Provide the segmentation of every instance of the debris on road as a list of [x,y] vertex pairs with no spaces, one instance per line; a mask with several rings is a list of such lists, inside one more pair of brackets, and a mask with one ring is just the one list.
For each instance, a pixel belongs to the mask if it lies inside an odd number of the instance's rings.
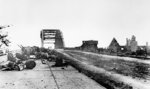
[[24,54],[23,53],[25,52],[19,53],[17,53],[13,54],[12,52],[8,52],[7,55],[7,61],[4,62],[0,64],[0,68],[2,71],[9,70],[16,70],[20,71],[24,69],[32,69],[36,66],[36,62],[35,61],[28,58],[28,55]]

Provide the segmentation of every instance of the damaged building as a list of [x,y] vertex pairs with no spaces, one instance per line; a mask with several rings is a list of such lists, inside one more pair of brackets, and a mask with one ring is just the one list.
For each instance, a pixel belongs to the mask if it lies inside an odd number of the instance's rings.
[[126,42],[126,46],[127,50],[131,51],[132,52],[136,52],[138,48],[138,44],[136,40],[136,37],[133,35],[131,39],[128,39],[127,37]]
[[97,52],[98,50],[98,46],[97,48],[98,42],[98,41],[93,40],[89,40],[87,41],[83,41],[81,47],[80,46],[81,50],[86,51],[93,52]]
[[119,51],[120,50],[120,46],[116,39],[117,38],[113,38],[113,39],[110,44],[108,48],[110,51],[111,52],[115,52],[115,53]]
[[138,46],[138,41],[137,43],[136,38],[134,35],[130,38],[132,39],[128,39],[127,37],[126,41],[126,45],[119,45],[119,44],[116,39],[117,38],[113,38],[113,39],[108,47],[109,52],[112,53],[133,53],[139,51],[147,52],[148,54],[150,52],[149,49],[150,47],[149,47],[147,42],[145,46]]

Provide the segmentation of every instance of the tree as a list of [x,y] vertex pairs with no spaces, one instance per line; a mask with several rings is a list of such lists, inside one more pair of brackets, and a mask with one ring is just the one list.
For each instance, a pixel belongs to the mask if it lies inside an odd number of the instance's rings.
[[9,25],[5,26],[0,26],[0,31],[1,31],[0,35],[0,39],[1,43],[0,44],[0,48],[4,43],[4,45],[9,46],[10,41],[7,39],[8,35],[9,34],[4,34],[3,30],[2,29],[9,27],[11,26]]

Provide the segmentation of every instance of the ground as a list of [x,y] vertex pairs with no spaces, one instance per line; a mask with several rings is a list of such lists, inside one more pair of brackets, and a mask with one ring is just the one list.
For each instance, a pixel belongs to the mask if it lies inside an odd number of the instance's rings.
[[[35,68],[31,70],[15,71],[0,71],[0,89],[106,89],[91,79],[80,73],[75,69],[73,67],[69,66],[68,67],[63,69],[60,67],[54,68],[50,67],[53,63],[42,64],[40,60],[36,61],[37,64]],[[6,57],[2,56],[1,59],[5,59]]]
[[[67,50],[69,51],[65,51],[62,53],[67,53],[70,57],[70,59],[75,60],[77,60],[81,62],[82,64],[83,65],[87,67],[87,70],[93,70],[98,72],[96,73],[103,74],[102,76],[108,76],[106,77],[112,76],[110,77],[114,80],[112,81],[119,81],[129,85],[130,86],[134,89],[150,89],[150,60],[136,59],[137,58],[121,57],[115,56],[103,55],[94,53],[79,51]],[[109,77],[108,79],[108,80],[110,79]],[[105,80],[104,78],[103,80]],[[107,83],[108,85],[108,82]]]

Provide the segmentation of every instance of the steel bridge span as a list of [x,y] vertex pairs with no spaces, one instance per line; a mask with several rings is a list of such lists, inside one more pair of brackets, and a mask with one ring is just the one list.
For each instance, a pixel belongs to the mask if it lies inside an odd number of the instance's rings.
[[[45,47],[45,45],[48,45],[48,47],[56,49],[63,49],[64,47],[64,43],[63,36],[62,32],[58,29],[42,29],[40,33],[41,41],[41,47]],[[53,44],[53,48],[52,46]]]

